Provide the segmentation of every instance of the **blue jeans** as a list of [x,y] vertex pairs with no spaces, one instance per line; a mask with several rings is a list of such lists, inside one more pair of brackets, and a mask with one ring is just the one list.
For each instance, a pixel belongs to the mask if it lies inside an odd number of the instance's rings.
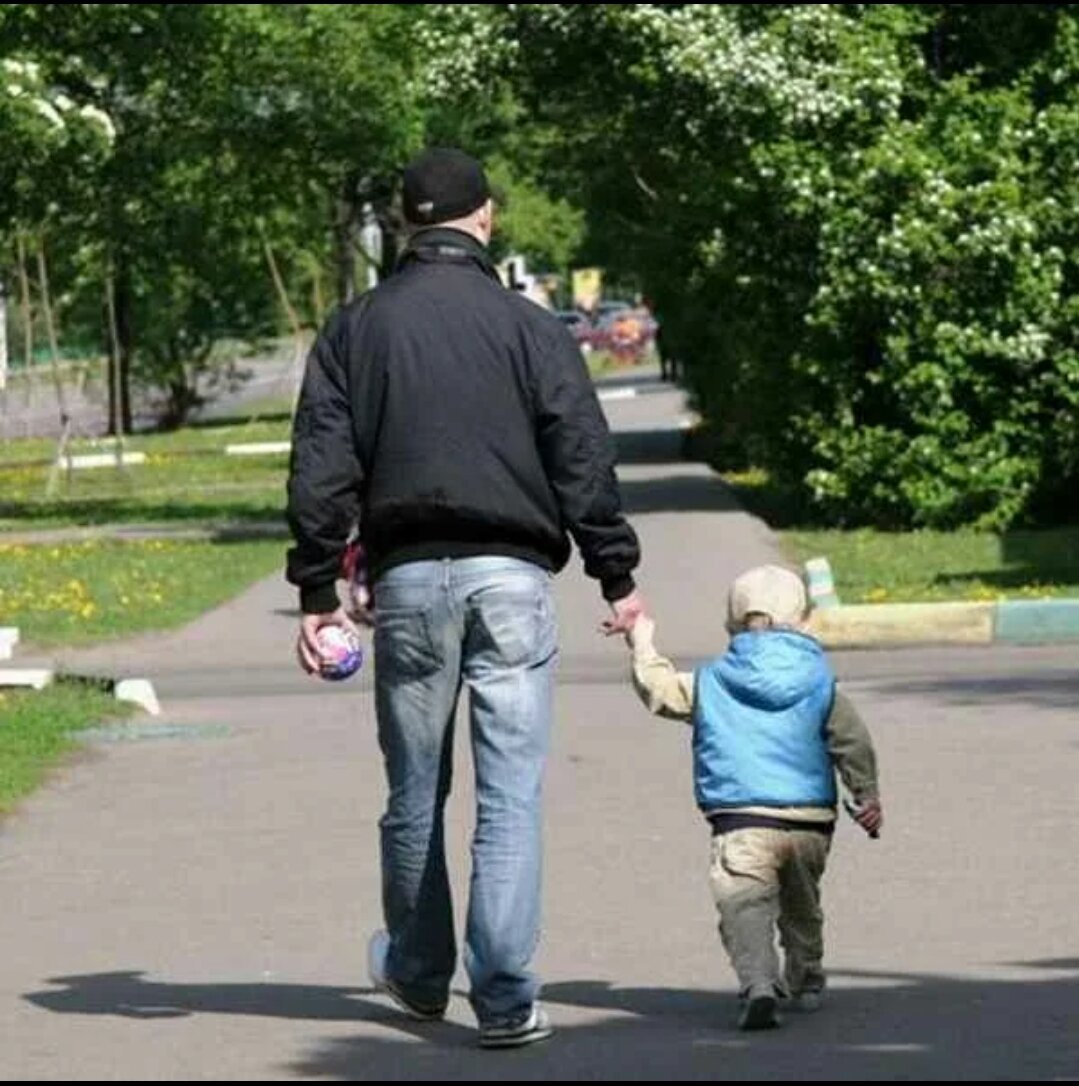
[[444,849],[444,807],[451,785],[455,710],[462,683],[469,687],[470,729],[476,777],[476,812],[465,958],[471,985],[470,999],[481,1026],[511,1023],[528,1013],[540,986],[528,967],[538,942],[542,861],[542,783],[549,741],[556,645],[550,573],[522,560],[492,556],[412,562],[390,569],[375,584],[376,627],[374,636],[378,729],[389,789],[386,812],[380,821],[384,911],[390,942],[386,973],[407,995],[428,1006],[446,1000],[456,963],[454,920]]

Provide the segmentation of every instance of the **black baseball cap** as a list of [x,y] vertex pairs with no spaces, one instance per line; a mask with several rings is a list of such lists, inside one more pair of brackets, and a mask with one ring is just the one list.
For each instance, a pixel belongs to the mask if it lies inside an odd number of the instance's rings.
[[403,209],[407,221],[414,225],[431,225],[463,217],[483,205],[491,194],[482,164],[458,149],[433,147],[424,151],[405,167],[403,175]]

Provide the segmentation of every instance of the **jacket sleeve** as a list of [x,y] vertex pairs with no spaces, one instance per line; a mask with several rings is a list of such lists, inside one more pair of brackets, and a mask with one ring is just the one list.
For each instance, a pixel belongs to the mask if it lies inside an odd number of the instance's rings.
[[299,588],[303,613],[329,612],[339,607],[336,585],[348,536],[358,518],[362,472],[356,449],[347,380],[347,343],[343,319],[338,315],[325,326],[309,356],[293,426],[288,492],[287,518],[295,544],[287,555],[287,579]]
[[875,799],[879,794],[876,754],[869,732],[853,703],[837,689],[831,713],[826,724],[826,733],[830,754],[844,784],[856,801]]
[[632,652],[632,674],[634,687],[639,697],[651,713],[662,717],[689,722],[693,716],[694,678],[692,674],[678,672],[673,663],[657,651],[654,644],[654,622],[643,616],[637,620],[628,637]]
[[640,559],[638,538],[623,514],[615,469],[615,446],[579,348],[561,326],[546,338],[533,373],[537,442],[548,481],[556,497],[563,523],[581,552],[586,574],[600,582],[604,598],[613,603],[631,593],[635,586],[632,574]]

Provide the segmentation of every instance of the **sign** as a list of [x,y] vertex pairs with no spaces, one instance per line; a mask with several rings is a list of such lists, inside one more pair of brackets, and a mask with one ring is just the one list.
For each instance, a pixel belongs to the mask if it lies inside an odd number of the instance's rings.
[[574,304],[577,308],[592,312],[598,304],[602,291],[602,271],[598,268],[585,268],[574,270],[572,277]]

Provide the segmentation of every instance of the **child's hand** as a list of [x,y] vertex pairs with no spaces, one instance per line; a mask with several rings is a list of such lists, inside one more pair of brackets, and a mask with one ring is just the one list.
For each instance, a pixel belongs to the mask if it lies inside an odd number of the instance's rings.
[[628,634],[633,628],[638,619],[645,614],[645,601],[638,591],[634,590],[627,596],[610,604],[612,616],[604,620],[601,625],[601,631],[608,637],[619,633]]
[[626,631],[625,636],[626,643],[631,649],[641,645],[652,645],[654,639],[655,623],[648,615],[642,614],[635,619],[632,626]]
[[871,838],[875,839],[880,836],[880,831],[883,825],[883,812],[881,803],[879,799],[867,799],[856,805],[847,802],[846,806],[853,819],[860,825]]

